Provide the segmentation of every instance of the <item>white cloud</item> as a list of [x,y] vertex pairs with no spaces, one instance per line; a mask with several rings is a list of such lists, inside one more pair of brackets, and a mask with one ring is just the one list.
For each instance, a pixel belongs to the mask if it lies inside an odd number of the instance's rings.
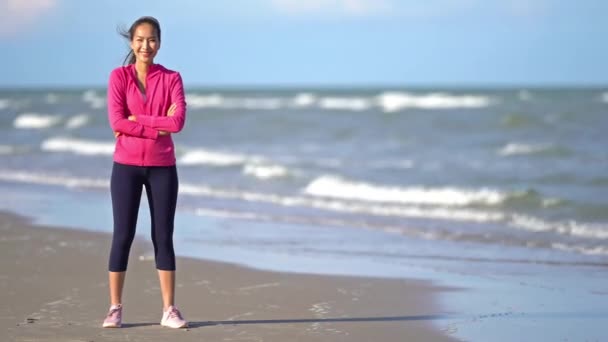
[[0,37],[5,36],[12,36],[30,27],[39,17],[52,10],[57,6],[57,0],[0,0]]
[[271,0],[271,3],[274,8],[282,12],[292,14],[341,14],[357,16],[363,16],[389,13],[393,6],[392,2],[385,0]]
[[513,0],[488,2],[483,0],[427,0],[423,1],[417,0],[259,0],[271,6],[274,10],[284,14],[295,15],[341,15],[361,17],[368,16],[384,16],[388,15],[414,19],[439,19],[454,16],[468,15],[477,16],[489,13],[517,17],[534,17],[546,11],[548,0]]

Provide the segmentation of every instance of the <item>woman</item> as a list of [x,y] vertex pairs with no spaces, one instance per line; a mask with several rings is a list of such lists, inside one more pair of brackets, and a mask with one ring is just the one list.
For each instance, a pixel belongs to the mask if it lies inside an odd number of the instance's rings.
[[158,21],[151,17],[142,17],[135,21],[123,36],[129,39],[131,50],[125,60],[127,64],[112,71],[108,89],[108,112],[110,125],[116,137],[116,144],[111,179],[111,191],[114,225],[112,244],[109,260],[109,282],[111,307],[102,327],[120,327],[122,318],[122,293],[131,244],[135,235],[137,216],[143,187],[145,187],[151,213],[152,237],[163,302],[161,325],[173,328],[184,328],[188,324],[174,304],[175,278],[175,258],[172,239],[178,190],[178,180],[175,162],[174,146],[171,135],[180,131],[184,127],[186,106],[181,75],[153,62],[160,47],[161,31]]

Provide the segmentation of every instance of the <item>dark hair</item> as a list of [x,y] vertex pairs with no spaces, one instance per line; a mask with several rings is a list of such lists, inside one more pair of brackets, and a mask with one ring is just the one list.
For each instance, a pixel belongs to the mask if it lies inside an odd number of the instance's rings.
[[[159,43],[161,39],[161,30],[160,25],[157,19],[153,17],[149,16],[143,16],[138,19],[132,24],[128,30],[118,28],[119,34],[129,41],[129,42],[133,40],[133,36],[138,26],[145,23],[152,25],[157,35]],[[129,51],[123,62],[124,65],[133,64],[135,63],[136,59],[133,51]]]

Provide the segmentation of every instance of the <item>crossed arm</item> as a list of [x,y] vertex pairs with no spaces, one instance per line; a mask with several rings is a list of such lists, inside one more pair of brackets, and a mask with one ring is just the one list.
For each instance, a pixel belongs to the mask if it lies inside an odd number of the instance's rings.
[[[169,108],[167,112],[167,117],[171,117],[175,115],[175,112],[177,107],[175,103],[173,103]],[[158,130],[158,136],[160,136],[169,135],[171,132],[163,130]],[[133,122],[137,122],[137,116],[132,114],[126,119]],[[114,135],[117,139],[121,134],[122,133],[118,131],[114,131]],[[141,115],[140,118],[142,117]]]
[[185,122],[186,106],[182,80],[180,75],[176,74],[170,87],[172,105],[168,109],[166,116],[137,115],[132,113],[126,116],[124,103],[126,103],[125,92],[120,89],[120,75],[116,74],[111,74],[110,83],[108,89],[108,109],[110,125],[116,138],[122,134],[151,139],[156,139],[161,136],[179,132],[183,127]]

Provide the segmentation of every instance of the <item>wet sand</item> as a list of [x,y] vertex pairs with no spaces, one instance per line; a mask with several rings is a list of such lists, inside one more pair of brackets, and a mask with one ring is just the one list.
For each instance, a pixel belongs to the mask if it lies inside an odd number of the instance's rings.
[[136,241],[132,250],[124,294],[123,329],[102,329],[101,323],[108,308],[107,257],[111,237],[107,234],[54,227],[33,226],[26,220],[9,213],[0,213],[0,288],[3,304],[0,308],[0,327],[4,341],[318,341],[450,341],[455,340],[431,324],[443,318],[435,300],[439,291],[447,291],[424,281],[335,276],[324,276],[261,271],[230,264],[183,258],[178,258],[176,304],[190,322],[190,329],[173,330],[159,326],[161,308],[160,291],[153,260],[147,257],[151,245],[149,241]]

